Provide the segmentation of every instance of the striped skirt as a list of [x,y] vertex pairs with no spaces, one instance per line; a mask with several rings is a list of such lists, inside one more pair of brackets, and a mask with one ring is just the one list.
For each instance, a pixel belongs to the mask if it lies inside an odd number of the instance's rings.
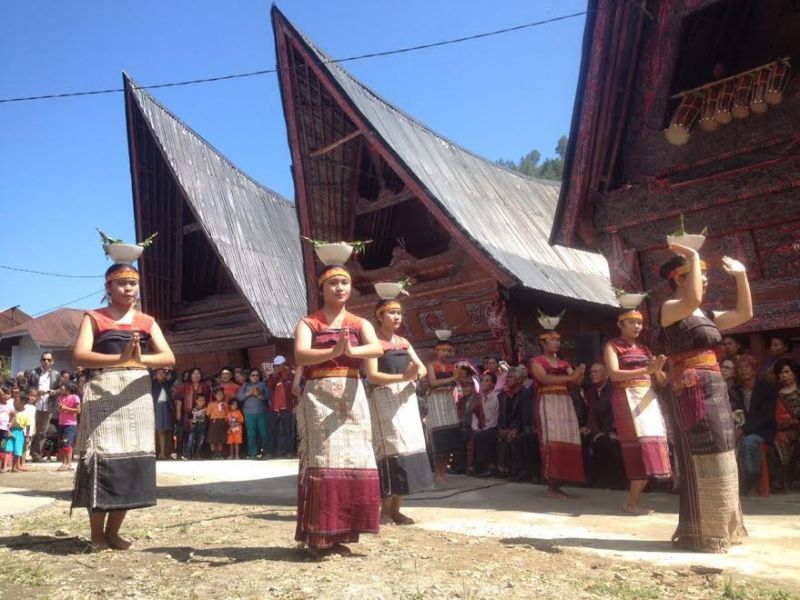
[[669,478],[672,474],[664,420],[658,400],[649,382],[643,386],[614,384],[612,398],[612,406],[618,438],[620,443],[626,475],[628,481],[655,478]]
[[433,483],[420,416],[415,386],[412,382],[399,382],[373,388],[369,399],[372,427],[373,446],[381,483],[381,497],[409,495],[433,487]]
[[538,414],[541,433],[540,437],[543,477],[547,482],[558,483],[564,482],[582,483],[584,479],[583,455],[578,423],[571,397],[565,392],[545,392],[538,395]]
[[451,387],[441,387],[435,389],[427,395],[428,409],[426,425],[432,449],[433,455],[444,455],[459,451],[461,444],[460,421],[458,415],[456,402]]
[[298,515],[295,539],[315,549],[325,549],[337,543],[357,542],[361,533],[377,533],[379,529],[380,509],[380,486],[372,444],[372,429],[367,398],[360,378],[326,377],[307,381],[296,410],[299,439]]
[[154,436],[155,428],[151,377],[146,369],[105,369],[85,384],[77,446],[80,456],[73,495],[72,508],[83,507],[89,510],[102,512],[140,508],[156,505],[156,469]]
[[673,377],[685,383],[679,385],[673,384],[667,410],[675,437],[675,451],[680,479],[679,524],[672,537],[673,545],[688,550],[721,553],[746,535],[739,498],[738,472],[735,455],[734,426],[726,385],[718,369],[688,369]]

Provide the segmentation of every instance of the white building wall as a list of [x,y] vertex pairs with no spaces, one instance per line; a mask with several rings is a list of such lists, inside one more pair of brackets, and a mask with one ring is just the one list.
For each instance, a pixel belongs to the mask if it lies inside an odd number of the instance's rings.
[[20,371],[26,371],[40,366],[40,360],[42,352],[49,351],[53,352],[54,364],[54,368],[60,371],[65,369],[71,371],[73,370],[71,349],[64,349],[52,350],[51,348],[41,347],[32,340],[28,335],[21,337],[19,343],[12,347],[11,368],[11,372],[13,376]]

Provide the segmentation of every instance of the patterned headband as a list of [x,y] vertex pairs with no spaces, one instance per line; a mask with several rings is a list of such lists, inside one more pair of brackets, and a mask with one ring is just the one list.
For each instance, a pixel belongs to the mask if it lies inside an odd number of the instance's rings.
[[137,270],[136,270],[131,267],[126,267],[109,273],[106,277],[106,282],[108,282],[119,279],[134,279],[139,282],[140,276]]
[[643,322],[643,317],[642,313],[637,310],[628,310],[619,315],[618,319],[618,323],[620,323],[624,320],[629,319],[637,319]]
[[[684,264],[672,270],[668,275],[668,279],[674,279],[679,276],[688,273],[690,269],[690,265]],[[705,262],[701,260],[700,265],[701,271],[707,271],[707,266]]]
[[347,270],[340,266],[334,266],[327,269],[322,273],[318,279],[318,286],[320,287],[329,279],[340,276],[346,278],[348,282],[353,282],[350,274]]
[[402,312],[402,307],[400,303],[396,301],[391,301],[381,305],[375,313],[380,316],[385,312],[391,310],[398,310]]
[[539,334],[539,339],[543,341],[546,340],[560,340],[561,337],[559,333],[555,331],[547,331]]

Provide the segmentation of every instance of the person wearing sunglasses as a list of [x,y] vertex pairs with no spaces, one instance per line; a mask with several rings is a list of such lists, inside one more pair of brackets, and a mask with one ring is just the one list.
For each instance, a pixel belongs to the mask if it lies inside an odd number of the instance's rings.
[[51,352],[46,351],[41,354],[39,366],[26,373],[28,388],[39,389],[39,395],[36,405],[35,434],[31,444],[31,454],[33,462],[42,462],[43,447],[46,437],[46,433],[51,417],[55,415],[55,401],[60,389],[60,372],[53,367],[53,356]]

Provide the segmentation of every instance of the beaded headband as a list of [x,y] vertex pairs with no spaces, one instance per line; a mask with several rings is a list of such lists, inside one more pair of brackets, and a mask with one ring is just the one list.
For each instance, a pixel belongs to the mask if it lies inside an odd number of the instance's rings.
[[629,319],[635,319],[643,321],[643,317],[642,313],[636,310],[630,310],[626,311],[619,315],[618,319],[618,323],[620,323],[624,320]]
[[339,276],[346,278],[348,282],[353,282],[350,274],[347,270],[340,266],[334,266],[327,269],[322,273],[318,279],[318,286],[321,287],[328,279]]
[[[690,270],[690,265],[684,264],[672,270],[669,274],[667,279],[674,279],[679,276],[688,273]],[[701,260],[700,265],[701,271],[707,271],[707,266],[705,262]]]
[[130,267],[126,267],[109,273],[106,277],[106,282],[108,282],[119,279],[134,279],[139,282],[140,276],[137,270]]

